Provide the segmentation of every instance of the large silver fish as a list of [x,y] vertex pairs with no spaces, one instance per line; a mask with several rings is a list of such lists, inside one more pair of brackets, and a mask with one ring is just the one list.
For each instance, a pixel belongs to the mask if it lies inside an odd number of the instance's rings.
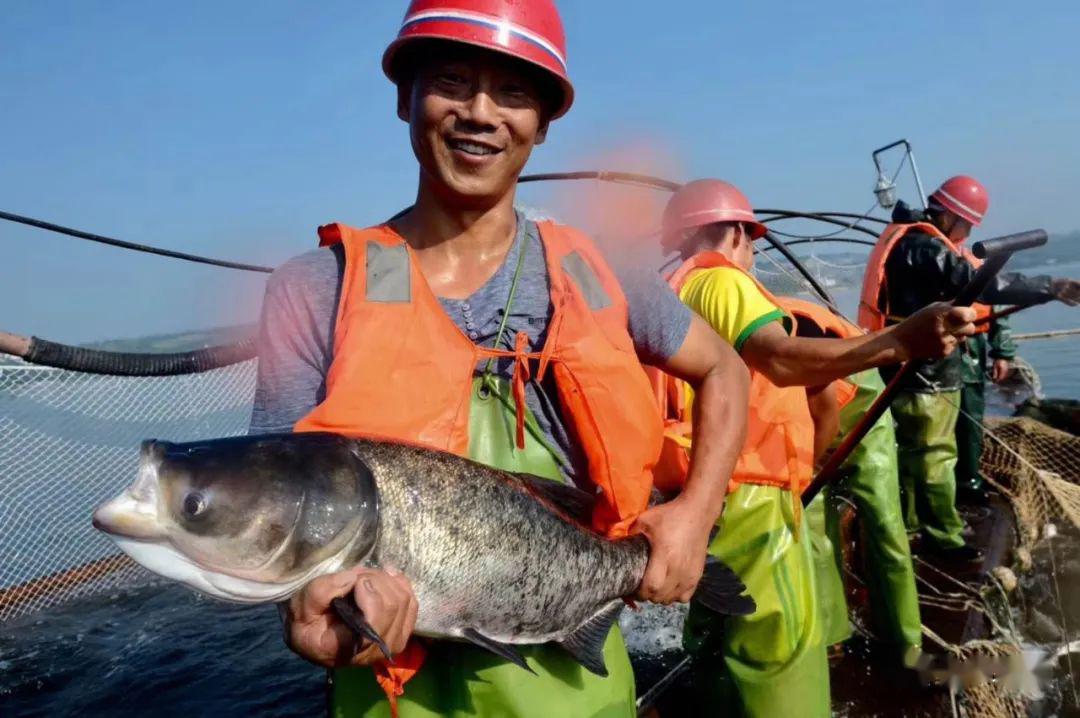
[[[513,644],[559,643],[589,670],[606,675],[601,648],[627,597],[638,588],[648,562],[649,544],[643,536],[611,541],[589,530],[585,523],[592,497],[576,488],[530,476],[505,472],[450,454],[399,444],[310,433],[245,437],[181,444],[144,441],[137,479],[124,493],[97,509],[92,520],[131,557],[154,572],[221,599],[249,603],[283,601],[318,576],[358,565],[396,568],[409,579],[419,603],[415,632],[424,636],[470,641],[525,666]],[[755,609],[740,580],[725,565],[710,560],[695,598],[718,613],[743,615]],[[335,606],[358,632],[379,641],[352,605],[352,617],[340,603]]]

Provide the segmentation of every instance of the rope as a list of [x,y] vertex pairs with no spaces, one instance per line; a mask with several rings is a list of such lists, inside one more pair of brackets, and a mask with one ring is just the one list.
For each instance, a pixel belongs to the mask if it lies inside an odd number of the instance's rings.
[[1049,331],[1014,335],[1012,338],[1017,341],[1039,339],[1050,339],[1076,335],[1080,334],[1080,328]]
[[[819,293],[816,287],[810,284],[809,279],[794,274],[777,261],[774,257],[766,253],[754,243],[752,247],[755,253],[763,257],[773,264],[781,273],[798,282],[802,282],[810,289],[812,293],[817,294],[822,300],[826,302],[830,310],[840,314],[840,313],[834,302],[830,301]],[[765,273],[770,273],[765,269]],[[760,272],[761,270],[755,270]]]
[[810,258],[815,262],[825,267],[832,269],[845,270],[865,267],[865,264],[850,264],[844,265],[831,263],[817,256]]
[[[1061,591],[1058,579],[1055,555],[1052,544],[1052,537],[1048,537],[1047,542],[1048,552],[1051,563],[1051,574],[1053,581],[1055,592],[1055,600],[1061,621],[1062,631],[1063,637],[1067,638],[1069,634],[1061,596]],[[1069,682],[1072,692],[1074,706],[1080,707],[1080,697],[1078,694],[1073,667],[1072,652],[1066,653],[1069,677]]]
[[639,717],[644,715],[652,706],[657,698],[681,675],[688,670],[692,661],[692,656],[688,654],[645,693],[637,699],[636,706]]
[[77,238],[135,251],[175,258],[191,262],[252,272],[273,273],[273,268],[250,264],[227,261],[135,243],[86,232],[39,220],[6,212],[0,211],[0,219],[22,224]]

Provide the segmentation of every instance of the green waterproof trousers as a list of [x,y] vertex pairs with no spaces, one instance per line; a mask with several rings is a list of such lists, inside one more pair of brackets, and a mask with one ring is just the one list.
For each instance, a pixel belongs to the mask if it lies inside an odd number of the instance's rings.
[[[828,543],[815,531],[815,559],[827,646],[846,639],[851,633],[845,596],[843,592],[840,518],[843,502],[849,498],[856,506],[865,561],[863,568],[869,594],[872,618],[878,636],[898,649],[899,658],[906,659],[916,654],[921,644],[921,622],[914,571],[902,514],[895,432],[891,412],[885,411],[843,465],[839,481],[825,489],[811,505],[808,516],[812,526],[824,520]],[[851,431],[885,387],[876,369],[848,377],[857,387],[856,397],[840,412],[840,437]],[[838,438],[832,448],[837,448],[842,438]]]
[[982,423],[985,415],[985,382],[981,381],[975,382],[965,382],[961,390],[961,413],[958,418],[956,431],[957,451],[956,478],[958,486],[973,491],[983,491],[984,486],[980,471],[980,460],[983,443]]
[[825,718],[830,715],[829,671],[821,630],[810,544],[803,520],[798,541],[794,531],[796,525],[791,493],[780,488],[743,484],[728,496],[718,533],[710,545],[709,553],[727,564],[741,577],[758,606],[751,616],[721,619],[692,603],[685,627],[684,646],[695,655],[694,676],[695,701],[700,715]]
[[[609,675],[603,678],[588,671],[561,649],[552,645],[518,647],[535,674],[481,649],[462,642],[434,641],[428,644],[428,655],[420,671],[405,686],[404,695],[398,698],[399,718],[462,718],[480,716],[487,718],[547,718],[554,716],[573,718],[636,718],[635,684],[629,656],[620,631],[615,625],[605,643],[604,656]],[[490,376],[476,378],[470,414],[470,457],[485,464],[560,480],[559,466],[530,412],[526,416],[526,449],[514,449],[514,406],[507,381]],[[390,704],[369,668],[338,669],[332,672],[330,691],[330,712],[333,718],[391,718]]]
[[956,490],[955,469],[957,454],[955,429],[959,410],[960,391],[936,393],[900,393],[891,406],[897,426],[898,451],[904,518],[908,531],[922,531],[925,539],[939,548],[947,549],[964,545],[963,522],[955,507]]
[[838,546],[834,544],[827,529],[826,506],[829,489],[825,488],[806,509],[806,520],[811,542],[823,639],[825,645],[829,646],[846,641],[852,634],[842,570],[842,558]]
[[[431,642],[424,666],[406,685],[404,695],[398,699],[399,717],[404,718],[508,718],[565,716],[569,718],[632,718],[636,717],[634,680],[628,654],[617,626],[609,636],[604,652],[609,677],[602,678],[587,671],[560,649],[553,646],[519,647],[536,676],[481,649],[465,644],[446,641]],[[369,668],[335,670],[332,681],[332,718],[391,718],[390,705]]]

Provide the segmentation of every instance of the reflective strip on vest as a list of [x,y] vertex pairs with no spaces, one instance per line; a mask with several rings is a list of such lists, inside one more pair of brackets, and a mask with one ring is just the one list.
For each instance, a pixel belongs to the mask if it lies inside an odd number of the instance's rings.
[[563,258],[561,265],[563,270],[574,282],[585,299],[590,309],[594,311],[598,311],[610,307],[612,303],[610,298],[599,279],[580,254],[576,251],[572,251]]
[[395,303],[406,303],[411,301],[411,281],[410,264],[407,246],[403,244],[388,246],[375,241],[368,241],[366,248],[366,285],[365,300],[374,302]]

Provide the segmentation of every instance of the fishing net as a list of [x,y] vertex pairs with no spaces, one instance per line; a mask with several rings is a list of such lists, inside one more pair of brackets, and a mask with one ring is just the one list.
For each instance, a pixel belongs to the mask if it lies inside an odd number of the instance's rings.
[[1030,549],[1044,534],[1047,526],[1061,520],[1080,528],[1080,438],[1029,418],[988,420],[981,462],[982,474],[1010,500],[1016,514],[1022,546]]
[[123,490],[134,479],[140,441],[150,437],[182,441],[244,434],[250,418],[256,366],[254,360],[199,374],[164,377],[121,377],[80,373],[14,362],[0,364],[0,622],[8,621],[73,598],[151,581],[151,575],[120,554],[113,543],[90,526],[92,508]]
[[[1011,503],[1016,519],[1018,544],[1014,552],[1016,567],[1023,571],[1031,570],[1032,552],[1043,538],[1053,536],[1058,522],[1075,528],[1080,527],[1080,438],[1030,418],[989,419],[986,423],[981,468],[984,477]],[[995,640],[978,641],[962,646],[945,646],[960,660],[1006,658],[1012,661],[1010,675],[1021,680],[1027,673],[1020,660],[1020,636],[1015,627],[1010,603],[1004,594],[1015,589],[1016,579],[1008,571],[996,575],[983,587],[977,609],[984,613],[994,628]],[[1031,702],[1016,680],[990,681],[983,677],[968,685],[954,687],[941,701],[941,713],[978,718],[1021,718],[1030,714]],[[1052,582],[1057,582],[1055,565],[1050,572]],[[1060,595],[1055,601],[1060,612]]]

